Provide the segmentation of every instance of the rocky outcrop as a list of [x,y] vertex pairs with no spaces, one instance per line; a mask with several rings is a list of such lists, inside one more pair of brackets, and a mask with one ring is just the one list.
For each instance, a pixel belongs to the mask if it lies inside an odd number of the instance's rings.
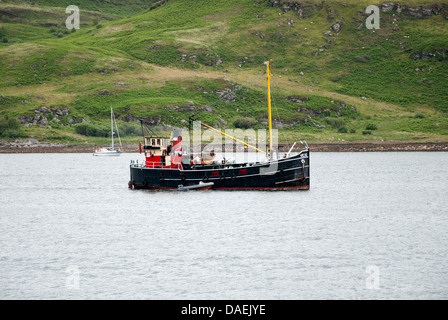
[[48,127],[49,121],[53,121],[58,122],[60,121],[59,117],[68,116],[69,112],[69,108],[64,106],[60,107],[48,107],[44,106],[34,110],[34,114],[25,114],[18,117],[17,119],[23,126],[28,127],[32,125],[46,128]]
[[222,64],[222,61],[220,57],[217,53],[206,53],[204,59],[204,65],[207,66],[212,66],[216,67]]
[[128,111],[125,115],[120,116],[116,119],[127,122],[135,122],[140,123],[141,121],[145,124],[152,126],[159,125],[161,122],[161,116],[141,117],[139,117],[132,115],[132,113]]
[[434,57],[435,57],[435,54],[430,52],[417,52],[419,53],[415,53],[411,54],[411,59],[416,60],[429,60]]
[[438,50],[440,51],[430,52],[422,51],[424,52],[415,52],[411,54],[410,58],[414,60],[420,60],[427,61],[435,58],[439,60],[440,61],[446,61],[446,60],[448,56],[448,50]]
[[[310,124],[315,127],[322,130],[326,128],[326,126],[324,125],[319,125],[313,122],[314,121],[309,121]],[[306,120],[305,122],[307,122]]]
[[[323,108],[317,109],[313,109],[305,107],[301,107],[296,111],[299,113],[305,114],[308,118],[315,117],[317,118],[322,116],[322,113],[327,109]],[[329,108],[328,110],[330,110]]]
[[58,123],[61,125],[68,125],[76,123],[90,122],[90,119],[85,118],[73,117],[69,117],[70,109],[66,106],[56,106],[50,107],[45,106],[34,110],[34,113],[30,114],[23,114],[16,119],[25,127],[34,126],[38,126],[44,128],[51,128],[51,122]]
[[289,96],[285,99],[288,101],[301,104],[306,102],[310,99],[307,96],[293,95]]
[[101,89],[98,93],[98,95],[112,95],[112,93],[106,89]]
[[195,105],[193,101],[185,101],[186,106],[184,105],[168,105],[164,107],[164,108],[168,110],[172,110],[184,113],[194,113],[202,111],[209,112],[213,112],[212,108],[208,106],[199,107]]
[[130,85],[130,83],[118,82],[114,84],[116,85],[115,86],[120,88],[123,87],[129,87]]
[[390,2],[391,3],[385,3],[380,6],[381,11],[384,12],[390,12],[394,10],[395,4]]
[[[248,56],[242,57],[237,60],[238,64],[237,66],[240,68],[241,68],[246,65],[253,65],[257,64],[256,59],[256,55],[252,55]],[[285,40],[285,38],[284,36],[280,36],[276,38],[276,41],[280,41],[280,42]]]
[[[448,11],[448,4],[444,3],[437,3],[421,6],[412,6],[410,5],[392,2],[385,2],[379,6],[382,13],[396,13],[401,15],[410,19],[425,19],[429,18],[433,15],[437,15]],[[325,3],[324,1],[313,4],[307,1],[277,0],[269,0],[268,5],[274,8],[279,8],[284,12],[295,11],[299,19],[300,18],[304,18],[312,16],[315,11],[322,9]],[[328,13],[328,21],[334,20],[336,11],[333,5],[327,9]],[[332,30],[336,33],[340,31]],[[344,3],[342,6],[346,6]],[[336,30],[337,26],[335,26]]]
[[425,19],[431,17],[432,13],[432,10],[428,8],[420,7],[418,7],[414,8],[407,8],[407,10],[403,12],[414,18],[421,19]]
[[425,19],[429,18],[433,15],[438,15],[447,10],[448,4],[440,4],[436,3],[424,6],[414,6],[404,5],[392,2],[388,2],[380,5],[380,10],[385,13],[396,13],[409,18],[414,19]]
[[[339,106],[341,107],[339,108],[348,108],[348,105],[343,101],[335,100],[331,100],[331,103],[333,103]],[[357,111],[357,110],[356,106],[351,106],[349,107],[356,111]]]
[[316,10],[320,10],[323,6],[323,2],[319,3],[312,4],[304,2],[304,3],[293,1],[273,0],[269,0],[268,5],[275,8],[280,8],[285,13],[292,10],[296,12],[298,18],[304,18],[312,16]]
[[336,33],[339,33],[341,31],[342,23],[343,22],[338,22],[334,23],[331,27],[331,30]]
[[216,94],[225,101],[229,103],[232,102],[234,102],[236,100],[237,96],[234,91],[230,88],[226,88],[222,90],[216,90]]
[[220,56],[216,53],[209,50],[195,50],[189,54],[185,53],[179,53],[180,55],[179,61],[184,63],[187,62],[195,64],[197,63],[201,63],[206,66],[218,67],[222,64],[222,60]]

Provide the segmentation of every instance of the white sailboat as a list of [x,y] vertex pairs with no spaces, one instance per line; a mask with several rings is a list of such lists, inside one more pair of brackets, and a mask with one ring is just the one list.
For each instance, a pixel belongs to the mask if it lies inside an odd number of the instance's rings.
[[[95,153],[92,155],[97,156],[118,156],[122,154],[122,146],[120,137],[117,124],[115,120],[112,107],[111,108],[111,146],[109,147],[100,147],[96,148]],[[114,147],[114,121],[120,145],[120,148],[116,149]]]

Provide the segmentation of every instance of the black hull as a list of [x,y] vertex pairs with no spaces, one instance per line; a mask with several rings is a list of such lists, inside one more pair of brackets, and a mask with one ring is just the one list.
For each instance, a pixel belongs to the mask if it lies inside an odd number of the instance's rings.
[[292,157],[281,159],[267,163],[234,164],[230,165],[214,165],[202,166],[184,170],[178,169],[147,168],[136,165],[131,165],[130,170],[130,175],[129,188],[138,189],[178,189],[179,185],[188,186],[192,186],[197,185],[202,182],[213,182],[212,190],[276,190],[299,189],[309,190],[310,185],[309,150],[305,150]]

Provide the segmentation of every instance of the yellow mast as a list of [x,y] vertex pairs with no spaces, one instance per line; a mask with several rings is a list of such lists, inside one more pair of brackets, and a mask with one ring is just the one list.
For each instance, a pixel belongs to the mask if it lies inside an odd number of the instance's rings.
[[[273,141],[272,136],[272,127],[271,106],[270,85],[270,78],[271,76],[269,66],[269,61],[266,61],[267,69],[266,74],[267,72],[267,77],[266,82],[267,80],[268,98],[268,104],[269,136],[269,156],[271,155],[272,149],[272,145]],[[267,153],[238,139],[225,133],[214,128],[206,124],[199,121],[201,125],[221,134],[222,135],[230,138],[237,142],[241,143],[244,145],[264,154],[266,154]]]
[[273,141],[272,136],[272,124],[271,109],[271,105],[270,86],[270,77],[271,77],[269,65],[269,61],[270,60],[266,61],[267,69],[266,74],[267,72],[267,77],[266,82],[267,80],[267,84],[268,108],[268,112],[269,132],[269,154],[271,154],[273,145],[272,146]]

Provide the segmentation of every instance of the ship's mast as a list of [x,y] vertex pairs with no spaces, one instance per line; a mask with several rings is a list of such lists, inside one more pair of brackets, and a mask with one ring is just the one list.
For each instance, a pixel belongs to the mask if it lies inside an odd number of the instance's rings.
[[269,61],[270,60],[266,61],[267,69],[266,73],[267,75],[267,80],[266,78],[267,84],[267,88],[268,108],[268,113],[269,131],[269,155],[271,155],[273,146],[272,131],[272,124],[271,105],[270,85],[270,77],[271,77],[269,65]]
[[113,124],[113,113],[112,106],[110,107],[111,109],[111,128],[112,144],[111,146],[113,151],[114,147],[114,139]]
[[[269,61],[265,61],[267,62],[263,63],[267,65],[267,72],[266,70],[267,77],[266,82],[267,80],[268,100],[268,109],[269,131],[269,145],[268,152],[265,152],[238,139],[225,133],[210,126],[202,122],[198,121],[201,125],[214,131],[219,133],[224,136],[232,139],[237,142],[241,143],[244,145],[264,154],[267,154],[270,159],[272,156],[273,143],[272,132],[272,125],[271,106],[270,83],[270,79],[271,75],[269,65]],[[190,142],[191,146],[192,151],[193,140],[192,135],[192,126],[193,122],[198,120],[194,120],[194,116],[190,116],[189,121]],[[259,76],[260,78],[263,74]]]

